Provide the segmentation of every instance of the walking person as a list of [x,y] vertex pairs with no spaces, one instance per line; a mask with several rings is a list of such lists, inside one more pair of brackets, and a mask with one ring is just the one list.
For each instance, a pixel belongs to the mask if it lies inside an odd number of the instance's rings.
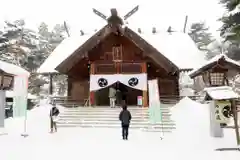
[[109,90],[109,97],[110,103],[110,107],[113,108],[115,107],[116,95],[116,89],[114,87],[110,87]]
[[60,114],[58,107],[57,109],[56,104],[53,104],[51,109],[50,112],[50,126],[51,130],[50,133],[53,133],[55,129],[55,132],[57,132],[57,128],[56,121],[57,123],[59,112]]
[[122,110],[119,115],[119,120],[121,121],[122,131],[122,136],[123,140],[128,140],[128,135],[129,131],[128,133],[130,122],[132,117],[130,111],[128,110],[126,105],[124,104],[122,108]]

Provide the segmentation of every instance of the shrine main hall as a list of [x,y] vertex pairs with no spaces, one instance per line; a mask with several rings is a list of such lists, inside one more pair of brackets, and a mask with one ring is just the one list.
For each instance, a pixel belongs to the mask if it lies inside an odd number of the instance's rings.
[[[91,33],[79,35],[72,35],[64,39],[49,56],[37,71],[40,74],[50,75],[50,83],[52,83],[52,76],[62,74],[67,76],[68,89],[67,90],[67,98],[80,102],[85,103],[86,99],[89,100],[90,105],[101,106],[109,105],[109,87],[113,86],[117,86],[120,91],[124,90],[127,94],[126,105],[137,105],[137,98],[142,95],[142,103],[144,107],[148,107],[148,80],[154,79],[158,79],[159,92],[160,96],[170,97],[179,96],[179,78],[181,71],[191,70],[204,61],[204,54],[200,52],[188,34],[181,32],[149,30],[143,31],[139,28],[135,28],[130,25],[123,24],[123,19],[116,14],[112,14],[107,20],[105,25]],[[50,94],[54,91],[51,88]]]

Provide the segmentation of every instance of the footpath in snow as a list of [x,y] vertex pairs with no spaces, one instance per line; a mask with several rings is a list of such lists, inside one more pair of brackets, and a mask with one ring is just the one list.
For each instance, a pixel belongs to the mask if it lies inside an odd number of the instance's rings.
[[[217,152],[213,150],[222,147],[236,147],[234,130],[230,129],[226,129],[224,138],[210,138],[209,117],[209,111],[206,105],[200,104],[187,98],[183,98],[172,110],[172,119],[176,121],[176,125],[177,129],[171,134],[165,134],[163,141],[159,138],[163,135],[160,133],[154,133],[144,132],[140,130],[130,130],[130,134],[129,141],[123,141],[121,138],[121,129],[101,129],[93,128],[89,129],[77,128],[60,128],[58,132],[54,134],[49,134],[49,111],[51,107],[50,105],[43,105],[28,112],[27,127],[27,132],[30,137],[24,138],[19,135],[23,132],[23,118],[6,119],[6,130],[9,134],[6,136],[1,136],[0,139],[1,160],[16,160],[23,159],[28,160],[32,159],[36,160],[51,159],[78,159],[83,158],[91,160],[92,159],[122,159],[127,156],[127,159],[137,158],[138,159],[146,159],[150,157],[155,159],[164,158],[171,160],[177,160],[182,159],[187,160],[193,159],[197,160],[217,158],[220,160],[232,159],[231,160],[239,159],[240,155],[240,152]],[[62,109],[60,106],[60,112]]]

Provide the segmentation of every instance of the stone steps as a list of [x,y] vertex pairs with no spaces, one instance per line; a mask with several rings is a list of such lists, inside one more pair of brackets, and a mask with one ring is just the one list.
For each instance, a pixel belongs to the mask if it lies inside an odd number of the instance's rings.
[[[79,107],[69,108],[66,107],[64,110],[70,112],[78,111],[80,110],[84,112],[84,111],[93,112],[114,112],[118,111],[119,112],[121,111],[121,107],[110,108],[109,106],[102,106],[98,107],[100,106],[94,107],[87,107],[77,106]],[[141,111],[148,112],[149,108],[145,107],[128,107],[128,110],[131,111]],[[168,111],[173,105],[166,104],[168,105],[161,105],[161,110],[164,111]]]
[[[118,119],[119,114],[121,110],[121,108],[99,107],[81,107],[77,108],[65,108],[60,114],[60,118],[58,122],[58,127],[70,127],[99,128],[118,128],[122,127]],[[171,115],[169,111],[169,106],[165,105],[162,109],[162,121],[161,123],[153,124],[149,123],[149,121],[148,108],[136,107],[135,108],[129,107],[129,109],[132,115],[132,118],[130,126],[131,129],[140,129],[144,131],[155,132],[171,132],[174,128],[175,130],[175,124],[171,119]]]
[[[119,120],[111,121],[106,120],[106,121],[93,120],[85,120],[87,119],[81,120],[77,119],[73,120],[68,120],[62,119],[61,121],[61,118],[58,122],[58,124],[69,124],[67,123],[76,124],[120,124],[120,121]],[[151,126],[158,125],[163,125],[161,124],[175,126],[175,124],[171,121],[162,121],[161,123],[159,122],[155,124],[152,124],[148,121],[139,121],[133,120],[132,122],[131,120],[131,125],[147,125]]]
[[[121,125],[119,124],[105,124],[107,125],[99,124],[76,124],[70,123],[72,124],[58,124],[58,127],[77,127],[94,128],[121,128]],[[161,125],[157,125],[153,127],[151,127],[148,125],[130,125],[130,128],[133,129],[143,129],[147,130],[151,129],[156,131],[156,130],[160,131],[164,130],[165,132],[169,131],[169,132],[174,129],[175,129],[175,126],[169,126]]]
[[[84,111],[78,110],[80,111],[64,111],[65,114],[107,114],[109,115],[114,114],[118,114],[120,113],[120,109],[119,111]],[[150,112],[146,111],[130,111],[132,115],[133,113],[133,115],[136,114],[147,114]],[[169,114],[169,111],[166,110],[164,111],[165,110],[161,111],[164,115],[165,112],[165,114]]]
[[[104,114],[106,113],[100,114],[94,114],[96,113],[88,114],[90,113],[86,114],[83,114],[79,113],[81,114],[75,113],[77,114],[71,114],[66,113],[59,115],[62,117],[68,118],[67,117],[79,118],[84,117],[95,117],[99,118],[104,117],[114,118],[118,118],[119,117],[119,113],[117,114],[106,114],[108,113]],[[132,118],[147,118],[149,117],[148,114],[132,114]],[[162,114],[163,119],[164,117],[168,118],[172,115],[168,114]]]
[[[76,115],[78,116],[74,115],[60,115],[60,117],[59,115],[60,119],[72,120],[73,119],[81,119],[92,120],[96,119],[100,121],[113,121],[117,120],[118,122],[118,116],[108,116],[100,115],[102,116],[98,115],[99,116],[91,115],[84,115],[80,116]],[[135,120],[140,121],[149,120],[149,117],[145,115],[146,116],[132,116],[132,120],[134,121]],[[162,120],[164,121],[165,119],[166,121],[171,119],[171,117],[169,116],[162,116]]]

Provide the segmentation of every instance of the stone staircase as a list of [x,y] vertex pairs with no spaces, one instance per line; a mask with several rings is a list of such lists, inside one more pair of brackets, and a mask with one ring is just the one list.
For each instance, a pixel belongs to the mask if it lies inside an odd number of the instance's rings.
[[[120,108],[100,107],[78,107],[74,108],[64,108],[64,111],[60,114],[60,118],[58,122],[58,127],[75,127],[96,128],[120,128],[120,123],[118,119],[119,113],[121,110]],[[162,109],[162,122],[160,123],[154,124],[150,124],[149,121],[148,112],[148,108],[132,107],[127,108],[129,109],[132,115],[132,119],[130,127],[132,129],[140,129],[145,131],[160,132],[171,132],[174,128],[175,130],[175,124],[170,118],[170,110],[169,110],[172,105],[163,104],[161,107]]]

